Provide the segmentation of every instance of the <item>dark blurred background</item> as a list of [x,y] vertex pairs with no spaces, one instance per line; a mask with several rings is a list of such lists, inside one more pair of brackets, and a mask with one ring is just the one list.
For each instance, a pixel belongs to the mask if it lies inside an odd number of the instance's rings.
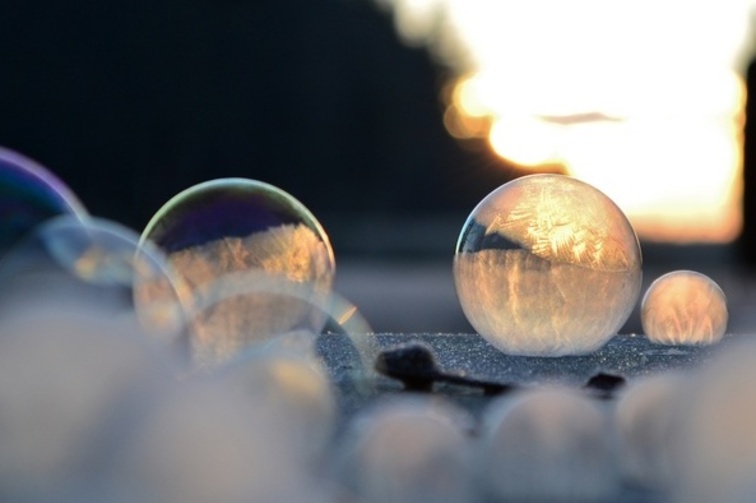
[[[522,173],[496,156],[480,141],[457,142],[444,130],[441,92],[447,76],[444,68],[434,63],[424,49],[409,49],[400,43],[389,16],[368,0],[112,0],[104,3],[91,0],[4,1],[0,34],[0,144],[23,153],[47,166],[72,188],[92,214],[118,221],[140,232],[152,215],[172,196],[191,185],[213,178],[233,176],[256,178],[281,187],[303,202],[321,221],[333,241],[338,263],[337,290],[355,302],[378,331],[470,331],[456,300],[451,275],[451,260],[457,234],[469,212],[487,192]],[[747,263],[756,253],[753,222],[746,213],[746,237],[736,245],[683,249],[652,246],[644,250],[650,268],[698,268],[724,283],[737,276],[728,265]],[[735,282],[738,298],[750,303],[750,290]],[[753,163],[753,133],[745,156]],[[635,317],[625,331],[641,331]],[[746,169],[746,194],[754,189]]]
[[182,189],[211,178],[233,176],[257,178],[282,187],[306,204],[325,224],[343,215],[395,216],[404,214],[437,216],[439,212],[466,214],[488,191],[513,176],[486,148],[463,149],[444,129],[439,93],[444,75],[423,50],[409,50],[400,44],[389,17],[368,0],[278,0],[274,1],[190,0],[116,0],[111,2],[32,0],[4,5],[0,55],[4,76],[0,83],[0,143],[20,151],[48,166],[71,186],[91,212],[140,229],[165,201]]

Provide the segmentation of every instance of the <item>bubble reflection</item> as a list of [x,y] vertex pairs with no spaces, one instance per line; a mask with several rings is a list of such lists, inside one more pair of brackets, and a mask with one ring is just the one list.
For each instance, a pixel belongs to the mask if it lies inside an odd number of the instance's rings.
[[313,298],[311,288],[297,283],[276,281],[263,271],[253,270],[232,273],[216,279],[214,283],[194,292],[192,305],[195,310],[188,314],[193,320],[202,320],[206,316],[212,316],[216,308],[227,309],[244,304],[259,295],[284,301],[288,304],[303,306],[323,319],[327,334],[322,335],[308,330],[294,330],[271,335],[264,344],[240,345],[234,337],[226,337],[219,331],[212,340],[212,354],[207,352],[207,341],[193,337],[192,348],[195,364],[199,368],[212,369],[223,362],[213,356],[219,354],[225,355],[223,361],[231,361],[244,355],[247,351],[266,348],[317,359],[316,338],[333,336],[343,339],[348,347],[338,355],[345,360],[339,363],[352,368],[351,377],[360,390],[369,386],[375,375],[372,363],[378,350],[372,329],[355,305],[334,292]]
[[[8,252],[0,263],[0,310],[7,316],[28,305],[35,305],[62,310],[70,308],[96,310],[107,316],[133,323],[135,330],[146,333],[166,346],[179,346],[183,344],[185,318],[178,292],[175,288],[165,258],[159,251],[148,246],[139,247],[138,235],[134,231],[108,220],[93,218],[82,220],[75,216],[61,215],[42,224]],[[141,285],[160,285],[160,295],[153,295],[149,302],[138,301]]]
[[16,152],[0,147],[0,253],[4,252],[35,227],[45,221],[58,215],[73,215],[81,217],[88,213],[72,191],[50,171],[34,161]]

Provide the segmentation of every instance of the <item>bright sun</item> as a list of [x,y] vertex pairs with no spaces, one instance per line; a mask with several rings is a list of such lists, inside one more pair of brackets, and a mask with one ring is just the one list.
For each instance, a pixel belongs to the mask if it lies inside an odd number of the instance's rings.
[[753,48],[748,46],[754,0],[717,1],[647,0],[381,0],[393,10],[397,31],[408,44],[427,45],[440,60],[457,71],[444,121],[450,133],[459,138],[486,137],[496,154],[523,167],[562,164],[571,175],[589,182],[610,196],[628,215],[640,235],[646,239],[685,242],[728,242],[737,237],[742,225],[741,205],[742,187],[741,141],[745,92],[742,75]]

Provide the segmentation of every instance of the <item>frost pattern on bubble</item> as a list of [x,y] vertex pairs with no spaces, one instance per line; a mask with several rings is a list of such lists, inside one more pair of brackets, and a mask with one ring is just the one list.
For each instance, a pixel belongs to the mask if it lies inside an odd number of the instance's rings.
[[598,348],[620,329],[634,307],[640,289],[641,275],[641,253],[636,235],[625,215],[609,198],[591,186],[571,178],[558,175],[531,175],[510,182],[498,188],[481,201],[468,218],[458,240],[454,262],[455,283],[462,308],[473,327],[494,346],[510,354],[553,356],[586,353]]
[[[299,202],[281,189],[259,181],[235,178],[214,180],[191,187],[171,199],[153,218],[143,233],[143,240],[153,242],[167,252],[169,261],[188,292],[192,347],[196,363],[209,365],[224,361],[253,343],[266,341],[277,335],[297,330],[306,330],[318,334],[327,320],[319,307],[330,294],[335,266],[333,252],[325,232],[312,214]],[[241,288],[241,284],[250,281],[250,288]]]
[[641,307],[641,318],[644,332],[652,342],[671,345],[678,344],[698,345],[715,343],[723,337],[726,331],[728,319],[728,309],[725,295],[721,289],[710,277],[694,271],[681,270],[667,273],[653,282],[644,296]]

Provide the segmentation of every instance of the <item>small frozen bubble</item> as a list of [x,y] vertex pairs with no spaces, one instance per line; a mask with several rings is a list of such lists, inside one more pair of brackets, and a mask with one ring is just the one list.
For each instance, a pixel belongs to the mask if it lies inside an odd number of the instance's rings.
[[71,215],[82,217],[88,213],[72,191],[50,171],[34,161],[16,152],[0,147],[0,255],[36,226],[53,217],[60,215]]
[[434,402],[415,397],[383,402],[353,419],[347,439],[342,442],[343,449],[341,461],[342,475],[347,485],[353,488],[359,501],[366,503],[414,503],[423,501],[441,503],[460,503],[472,501],[472,488],[470,484],[470,440],[463,431],[469,418],[453,407],[438,401]]
[[[756,471],[756,436],[753,429],[756,424],[756,402],[752,399],[756,383],[756,342],[751,339],[737,341],[722,347],[717,355],[696,372],[686,388],[685,401],[679,405],[679,428],[672,451],[675,476],[671,501],[676,503],[743,502],[742,496],[754,488],[754,475]],[[752,492],[746,501],[754,501]]]
[[503,185],[484,198],[472,212],[463,227],[457,244],[454,262],[454,276],[459,299],[467,318],[475,329],[494,346],[509,354],[548,356],[588,353],[601,346],[618,331],[629,316],[637,300],[641,284],[641,252],[636,234],[622,211],[606,196],[586,183],[562,175],[540,174],[520,178]]
[[[327,297],[331,289],[335,267],[333,252],[327,236],[318,221],[302,204],[283,190],[259,181],[237,178],[211,180],[192,187],[178,194],[164,205],[149,222],[142,235],[143,241],[151,241],[166,252],[173,268],[182,279],[191,297],[188,309],[192,314],[193,349],[196,360],[206,365],[224,361],[251,343],[265,341],[279,334],[303,328],[319,334],[325,323],[322,311],[313,307]],[[254,289],[232,296],[224,288],[238,288],[234,280],[245,275],[256,283]],[[294,290],[297,295],[286,295],[287,290]]]
[[[97,310],[109,316],[133,322],[136,330],[143,332],[169,346],[183,344],[185,317],[179,292],[174,286],[167,260],[159,250],[139,245],[139,236],[132,230],[108,220],[89,217],[83,220],[71,215],[62,215],[44,222],[18,243],[0,261],[0,309],[6,317],[30,303],[43,304],[61,309],[73,307]],[[150,299],[139,299],[144,289],[142,285],[160,285],[160,295],[153,293]]]
[[623,475],[629,483],[653,490],[667,491],[673,479],[671,463],[669,457],[673,445],[672,439],[679,427],[677,404],[683,392],[689,376],[671,371],[640,378],[623,391],[618,399],[614,413],[614,425],[617,438],[620,464]]
[[527,391],[519,395],[500,399],[486,411],[484,434],[481,441],[477,467],[484,491],[497,501],[564,501],[597,502],[612,501],[619,487],[619,481],[614,453],[608,431],[607,419],[599,405],[587,397],[568,390],[547,388]]
[[118,443],[118,429],[129,416],[139,399],[166,379],[172,369],[133,332],[134,327],[97,312],[69,309],[64,311],[35,306],[11,320],[4,318],[0,321],[0,473],[0,501],[51,501],[62,495],[96,483],[102,475],[114,445]]
[[677,344],[694,345],[712,344],[722,339],[727,328],[728,314],[726,298],[720,287],[708,276],[694,271],[681,270],[668,273],[658,278],[651,284],[643,298],[641,306],[641,318],[644,331],[651,341],[660,344],[679,345]]

